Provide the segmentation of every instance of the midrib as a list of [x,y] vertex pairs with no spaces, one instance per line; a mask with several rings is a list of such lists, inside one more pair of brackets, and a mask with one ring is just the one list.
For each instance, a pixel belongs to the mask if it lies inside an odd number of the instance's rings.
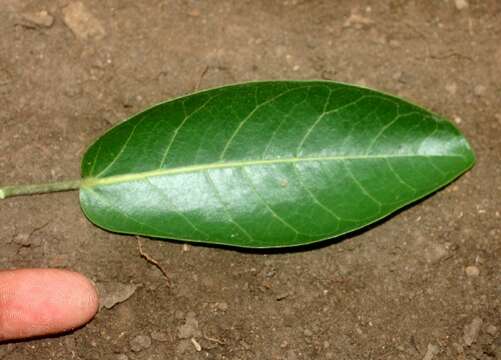
[[106,185],[137,181],[152,177],[175,175],[219,169],[238,168],[249,166],[272,165],[307,162],[324,161],[368,160],[373,159],[406,158],[430,158],[434,157],[457,158],[464,158],[464,156],[457,154],[443,155],[445,154],[397,154],[395,155],[363,155],[341,156],[325,156],[298,158],[297,157],[272,159],[238,161],[220,162],[205,164],[153,170],[142,172],[98,178],[92,177],[84,178],[81,184],[81,188],[89,188]]

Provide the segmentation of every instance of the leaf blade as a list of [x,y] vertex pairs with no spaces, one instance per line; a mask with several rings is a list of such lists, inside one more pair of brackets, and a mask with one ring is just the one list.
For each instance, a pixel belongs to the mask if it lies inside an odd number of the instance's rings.
[[81,189],[81,207],[92,222],[113,231],[176,239],[250,247],[270,247],[300,245],[340,235],[377,220],[445,185],[473,165],[474,156],[465,139],[452,124],[427,111],[402,100],[370,90],[332,82],[258,82],[213,89],[160,104],[141,113],[112,129],[89,148],[82,162],[83,185]]

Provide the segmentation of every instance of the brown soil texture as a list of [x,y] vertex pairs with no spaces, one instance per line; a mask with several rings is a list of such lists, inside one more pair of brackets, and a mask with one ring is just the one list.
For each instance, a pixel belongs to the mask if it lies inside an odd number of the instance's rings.
[[51,267],[78,270],[96,282],[103,297],[123,295],[124,301],[108,309],[104,307],[89,324],[66,335],[0,345],[0,359],[428,359],[501,359],[501,240],[501,2],[494,0],[390,0],[386,1],[270,0],[108,0],[52,0],[0,0],[0,184],[17,184],[79,178],[80,158],[89,144],[111,126],[154,103],[201,89],[242,81],[268,79],[326,79],[361,84],[404,97],[452,119],[470,141],[478,158],[476,166],[450,186],[364,231],[296,251],[257,252],[142,239],[142,250],[157,260],[170,276],[171,288],[158,268],[140,256],[135,237],[106,232],[88,222],[79,208],[78,192],[12,198],[0,202],[0,268]]

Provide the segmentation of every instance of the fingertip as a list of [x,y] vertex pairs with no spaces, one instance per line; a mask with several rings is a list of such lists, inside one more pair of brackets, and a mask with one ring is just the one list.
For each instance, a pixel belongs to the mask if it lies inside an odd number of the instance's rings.
[[78,328],[92,319],[98,310],[98,298],[95,286],[83,275],[75,272],[55,269],[24,269],[4,271],[0,272],[0,339],[9,340],[40,336],[59,333]]
[[93,283],[86,277],[80,273],[63,270],[59,270],[67,277],[68,284],[73,283],[61,291],[74,291],[72,295],[67,297],[65,304],[60,305],[66,306],[66,310],[71,310],[75,312],[75,320],[79,319],[80,324],[86,323],[92,319],[98,311],[99,305],[97,290]]

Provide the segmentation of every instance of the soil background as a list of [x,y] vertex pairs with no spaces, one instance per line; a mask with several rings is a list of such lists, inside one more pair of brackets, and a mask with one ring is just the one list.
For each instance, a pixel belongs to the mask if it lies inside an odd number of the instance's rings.
[[154,103],[201,89],[242,81],[265,79],[328,79],[361,84],[405,97],[451,119],[465,133],[479,157],[476,166],[450,186],[364,231],[297,251],[256,252],[142,239],[143,251],[154,257],[170,276],[171,288],[158,268],[139,255],[137,238],[104,232],[87,221],[79,207],[77,192],[14,198],[0,202],[0,268],[50,267],[79,270],[95,282],[107,304],[87,326],[63,336],[0,345],[0,359],[427,359],[501,359],[501,240],[501,1],[492,0],[367,1],[275,0],[232,1],[158,0],[89,0],[78,2],[66,0],[0,0],[0,184],[17,184],[79,178],[80,158],[89,144],[111,126]]

